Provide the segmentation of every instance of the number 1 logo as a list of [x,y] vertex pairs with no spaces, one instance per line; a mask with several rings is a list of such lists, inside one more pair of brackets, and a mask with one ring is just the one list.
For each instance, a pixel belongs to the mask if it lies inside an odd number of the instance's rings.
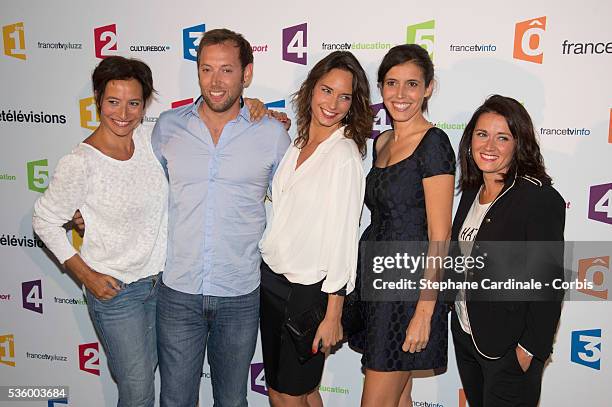
[[94,37],[95,57],[102,59],[112,55],[115,55],[117,51],[117,41],[116,24],[112,24],[110,25],[94,28]]
[[8,56],[23,60],[26,60],[25,45],[25,31],[23,22],[13,24],[2,27],[4,48],[4,54]]
[[8,334],[6,335],[0,335],[0,364],[4,364],[15,368],[15,359],[14,338],[14,334]]
[[609,224],[612,224],[612,183],[608,184],[596,185],[590,187],[588,218],[592,220]]
[[22,283],[22,300],[23,308],[42,314],[43,308],[42,283],[40,279],[38,280],[30,281]]
[[303,23],[295,26],[284,28],[282,31],[282,60],[303,65],[307,65],[307,23]]
[[416,44],[427,50],[432,60],[434,56],[435,20],[431,20],[419,24],[411,25],[407,27],[407,44]]
[[41,160],[27,162],[27,172],[28,188],[33,191],[43,193],[47,189],[49,182],[48,161],[46,158]]
[[78,346],[79,366],[80,370],[99,376],[100,376],[99,361],[99,344],[96,342],[92,343],[82,344]]
[[94,97],[93,96],[79,100],[80,122],[81,127],[91,130],[95,130],[99,125],[99,121],[97,108]]

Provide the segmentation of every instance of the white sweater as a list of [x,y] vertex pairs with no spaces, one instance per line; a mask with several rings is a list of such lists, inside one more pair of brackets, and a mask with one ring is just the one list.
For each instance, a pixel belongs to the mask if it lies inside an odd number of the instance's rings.
[[167,218],[168,186],[164,171],[151,149],[151,129],[141,125],[134,132],[133,138],[135,147],[134,155],[128,160],[122,161],[109,157],[90,145],[81,143],[69,154],[60,159],[48,188],[34,205],[33,227],[35,231],[62,264],[77,253],[71,244],[62,225],[71,219],[75,211],[79,209],[85,222],[86,229],[80,254],[86,264],[96,271],[113,277],[128,284],[142,278],[159,273],[164,267],[167,245]]

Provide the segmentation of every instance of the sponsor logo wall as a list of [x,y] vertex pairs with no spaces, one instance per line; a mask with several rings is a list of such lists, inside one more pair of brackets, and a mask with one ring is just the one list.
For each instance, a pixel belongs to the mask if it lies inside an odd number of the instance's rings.
[[[373,124],[372,139],[393,125],[383,103],[375,80],[379,62],[390,47],[407,42],[422,45],[434,59],[437,85],[429,104],[428,120],[448,134],[455,149],[472,112],[489,94],[500,93],[519,99],[531,113],[547,167],[558,190],[567,201],[566,240],[612,241],[612,69],[612,26],[601,16],[612,15],[612,3],[587,0],[580,9],[564,4],[498,4],[493,11],[485,0],[475,0],[470,7],[451,6],[442,8],[424,2],[416,9],[404,1],[392,0],[377,8],[368,3],[297,2],[274,11],[243,0],[230,5],[241,13],[227,13],[230,6],[205,1],[185,0],[180,8],[160,3],[146,11],[136,3],[119,10],[102,3],[76,3],[62,0],[49,4],[40,1],[36,6],[14,1],[3,3],[0,72],[3,82],[3,98],[0,104],[0,188],[5,205],[0,213],[0,255],[2,259],[2,283],[0,289],[0,383],[69,385],[69,399],[48,400],[47,406],[114,406],[118,398],[101,343],[92,327],[81,288],[47,255],[47,249],[31,230],[32,205],[48,186],[58,160],[99,126],[99,119],[89,78],[96,64],[112,54],[139,58],[151,66],[157,91],[144,119],[152,125],[162,111],[190,104],[199,96],[196,65],[198,40],[205,31],[224,26],[243,33],[251,43],[255,58],[254,79],[245,96],[260,98],[270,108],[285,111],[294,122],[290,134],[295,137],[295,115],[290,99],[317,60],[335,50],[352,51],[362,63],[371,82]],[[552,360],[545,373],[541,407],[580,405],[586,396],[593,405],[608,405],[610,374],[609,332],[612,328],[609,283],[612,279],[611,251],[595,249],[574,258],[577,277],[592,284],[576,293],[577,301],[565,302]],[[320,390],[326,406],[358,406],[363,383],[358,355],[344,345],[327,363]],[[413,406],[467,406],[450,347],[448,372],[439,376],[428,371],[414,381]],[[268,406],[267,389],[259,344],[249,372],[249,405]],[[202,377],[201,406],[213,405],[208,372]],[[76,248],[83,242],[80,235],[69,231],[67,236]],[[571,391],[570,381],[589,394]],[[370,222],[367,208],[362,219],[363,228]],[[371,167],[371,150],[363,164]]]

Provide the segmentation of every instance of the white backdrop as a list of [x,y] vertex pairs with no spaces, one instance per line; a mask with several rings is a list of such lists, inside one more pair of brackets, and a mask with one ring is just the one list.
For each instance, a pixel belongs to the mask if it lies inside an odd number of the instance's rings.
[[[4,0],[0,17],[3,39],[0,67],[2,98],[0,102],[0,190],[3,196],[0,217],[0,384],[5,385],[70,385],[70,400],[25,402],[21,406],[109,406],[116,403],[116,388],[110,376],[104,354],[89,320],[80,287],[49,258],[33,235],[30,218],[33,204],[45,187],[59,158],[92,132],[97,123],[90,82],[91,72],[101,57],[117,53],[139,58],[151,65],[158,94],[146,115],[149,123],[175,102],[198,96],[193,45],[205,29],[228,27],[244,34],[255,49],[255,78],[246,95],[261,99],[294,116],[288,101],[314,63],[336,47],[350,48],[366,68],[371,81],[374,103],[382,102],[374,83],[376,69],[387,48],[400,43],[418,42],[433,54],[438,86],[430,103],[430,120],[448,133],[455,148],[472,111],[491,93],[500,93],[521,100],[532,115],[555,186],[567,201],[566,240],[611,240],[612,234],[612,31],[611,27],[612,3],[594,0],[564,5],[556,1],[493,3],[482,0],[455,3],[390,0],[379,4],[363,1],[256,2],[237,0],[227,4],[203,0],[175,2],[75,2],[61,0],[55,2]],[[541,406],[609,406],[611,309],[606,288],[612,277],[609,251],[596,251],[575,261],[598,283],[598,291],[590,293],[595,302],[565,303],[552,360],[545,372]],[[321,389],[326,406],[358,406],[362,383],[359,356],[345,346],[328,360]],[[414,406],[465,406],[451,348],[447,373],[435,377],[426,373],[414,383]],[[259,348],[252,362],[249,403],[258,407],[267,405]],[[201,389],[201,406],[212,406],[209,369],[205,364]],[[381,129],[389,124],[383,110],[379,110],[374,128]]]

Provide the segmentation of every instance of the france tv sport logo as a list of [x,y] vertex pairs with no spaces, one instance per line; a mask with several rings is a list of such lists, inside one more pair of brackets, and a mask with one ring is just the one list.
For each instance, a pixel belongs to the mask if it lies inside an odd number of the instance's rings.
[[513,58],[539,64],[542,64],[543,60],[543,54],[542,43],[543,37],[546,27],[546,16],[536,18],[520,22],[515,25],[514,45]]
[[266,385],[265,378],[264,363],[253,363],[250,368],[251,378],[251,390],[253,391],[268,396],[268,390]]
[[298,64],[305,65],[307,64],[307,47],[308,43],[307,28],[307,23],[296,25],[282,29],[282,60]]
[[201,38],[205,31],[205,24],[200,24],[194,26],[183,29],[183,55],[184,59],[193,61],[197,61],[197,54],[198,44]]
[[117,33],[116,24],[111,24],[104,26],[94,28],[94,39],[95,57],[102,59],[117,54]]
[[42,283],[40,279],[38,280],[28,281],[22,283],[22,302],[23,308],[35,312],[43,314],[43,308]]
[[391,127],[391,119],[387,113],[383,103],[380,103],[371,105],[372,112],[374,116],[373,123],[373,128],[371,134],[371,138],[375,138],[379,136],[383,132]]
[[571,361],[596,370],[600,370],[601,364],[601,349],[602,329],[591,329],[589,330],[578,330],[571,332]]
[[24,22],[20,22],[2,27],[4,50],[4,54],[11,57],[23,60],[26,60],[25,35]]
[[608,291],[607,280],[610,273],[610,256],[599,257],[582,259],[578,260],[578,280],[582,281],[585,280],[593,284],[593,289],[581,288],[576,291],[578,291],[591,296],[605,300],[608,299]]
[[78,345],[78,353],[79,367],[82,371],[99,376],[100,376],[99,359],[99,345],[97,342],[82,344]]
[[588,214],[588,218],[592,220],[609,224],[612,224],[612,183],[604,184],[592,186],[590,188]]
[[27,175],[28,189],[35,192],[43,193],[47,189],[49,182],[48,159],[42,159],[40,160],[31,161],[26,163],[27,169]]
[[434,52],[435,26],[435,20],[431,20],[413,25],[407,26],[407,44],[416,44],[427,50],[431,59],[433,60]]
[[95,130],[99,125],[99,121],[97,107],[95,102],[95,98],[93,97],[84,98],[79,100],[80,123],[81,127],[91,130]]
[[6,334],[4,335],[0,335],[0,364],[9,365],[7,366],[15,367],[15,357],[14,338],[14,334]]

